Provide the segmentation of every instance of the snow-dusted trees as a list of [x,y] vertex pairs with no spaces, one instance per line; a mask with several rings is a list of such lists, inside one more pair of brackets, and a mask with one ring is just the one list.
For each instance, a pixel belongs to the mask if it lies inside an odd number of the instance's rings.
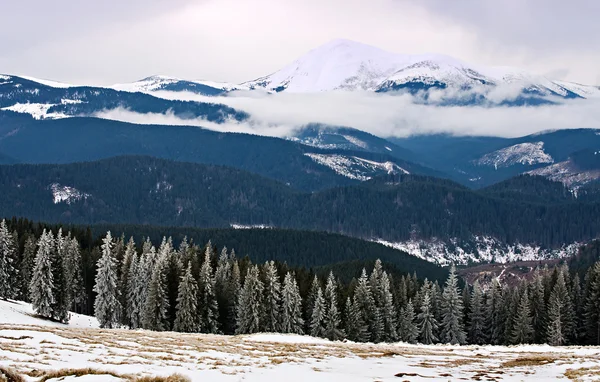
[[259,271],[258,266],[254,265],[248,268],[243,287],[241,289],[239,295],[237,309],[236,330],[236,334],[255,333],[259,331],[261,327],[262,305],[262,298],[264,287],[259,278]]
[[277,270],[273,261],[267,261],[264,266],[264,309],[263,330],[269,332],[276,332],[280,331],[281,295],[281,284],[279,280],[279,276]]
[[367,277],[366,271],[363,267],[362,273],[355,289],[352,303],[352,307],[355,311],[356,319],[367,324],[367,340],[375,341],[379,341],[383,332],[383,326],[379,309],[376,306],[369,281]]
[[13,263],[14,253],[16,250],[12,236],[7,227],[5,220],[0,221],[0,299],[6,299],[14,297],[15,293],[14,282],[14,278],[15,268]]
[[450,269],[450,273],[445,285],[442,295],[442,303],[441,310],[442,317],[441,328],[441,341],[453,344],[465,344],[466,336],[464,329],[463,318],[463,305],[458,286],[458,280],[456,276],[456,270],[453,264]]
[[218,314],[219,314],[215,291],[215,282],[213,274],[213,268],[211,263],[212,251],[211,243],[209,242],[206,247],[204,259],[200,270],[200,274],[198,286],[199,291],[198,294],[199,298],[198,309],[198,313],[200,317],[200,327],[202,332],[207,333],[219,333]]
[[531,314],[530,303],[527,289],[524,290],[517,308],[516,315],[514,320],[512,336],[512,343],[517,344],[530,343],[533,338],[533,331]]
[[113,241],[110,233],[108,231],[101,247],[102,255],[97,264],[97,272],[95,282],[94,290],[97,294],[94,304],[95,315],[99,322],[101,328],[112,328],[117,326],[120,321],[119,315],[121,310],[119,299],[117,273],[116,269],[117,265],[112,253]]
[[470,309],[468,327],[468,335],[469,343],[474,344],[482,344],[486,343],[485,322],[485,318],[483,294],[479,282],[475,280],[470,299]]
[[287,333],[304,334],[304,321],[302,317],[302,303],[297,282],[294,275],[289,272],[285,276],[282,291],[281,327],[282,332]]
[[25,301],[30,301],[29,292],[29,286],[31,282],[33,270],[35,265],[35,260],[37,248],[37,244],[35,239],[33,235],[27,237],[25,242],[24,249],[20,266],[20,274],[21,280],[19,284],[21,291],[21,295]]
[[64,238],[61,227],[58,232],[55,239],[55,249],[51,253],[51,264],[53,275],[53,290],[54,302],[52,305],[53,317],[60,322],[67,322],[69,317],[68,310],[71,304],[70,297],[71,293],[67,278],[67,271],[65,261],[68,255],[67,252],[69,238]]
[[120,295],[121,300],[120,300],[123,310],[122,317],[122,323],[131,326],[131,316],[130,316],[132,309],[130,305],[129,294],[130,286],[129,288],[129,283],[132,278],[129,272],[133,269],[131,263],[135,260],[137,263],[137,254],[133,237],[131,237],[128,242],[125,248],[123,260],[121,264],[119,287],[122,292]]
[[51,255],[53,243],[53,238],[51,233],[44,230],[38,241],[38,248],[31,280],[29,288],[30,298],[34,311],[39,315],[48,318],[52,318],[52,304],[54,304],[53,287],[53,276],[51,264]]
[[197,314],[197,298],[198,289],[196,281],[193,277],[190,262],[180,282],[176,308],[177,312],[174,324],[174,330],[181,332],[197,332],[199,329],[199,322]]
[[368,326],[363,317],[356,304],[348,297],[346,301],[345,308],[345,322],[346,332],[349,339],[356,342],[365,342],[369,341],[370,337]]
[[320,337],[324,337],[325,335],[324,318],[325,320],[325,303],[323,295],[322,290],[319,285],[317,290],[313,305],[312,312],[310,319],[309,327],[311,336]]
[[569,341],[573,328],[573,310],[569,293],[566,287],[564,271],[560,270],[558,274],[556,282],[551,292],[548,304],[547,321],[546,333],[547,337],[547,342],[552,345],[564,345]]
[[345,334],[341,328],[341,322],[337,298],[337,285],[334,274],[330,271],[327,281],[324,294],[325,304],[324,331],[324,336],[331,340],[342,340]]
[[148,287],[145,304],[144,304],[142,324],[143,328],[151,330],[159,331],[170,330],[170,324],[167,316],[169,307],[169,302],[168,298],[165,272],[167,260],[165,256],[156,255],[157,258],[153,265],[150,281]]
[[400,309],[398,325],[398,334],[400,339],[405,342],[411,343],[415,343],[419,336],[419,328],[417,324],[416,319],[414,308],[411,300],[409,300],[405,306]]
[[391,292],[391,287],[390,280],[385,270],[382,274],[379,285],[381,302],[380,303],[380,311],[383,327],[383,341],[390,342],[396,341],[398,339],[397,328],[397,319],[396,321],[397,314],[393,299],[393,296]]
[[438,324],[436,319],[431,311],[431,302],[429,292],[425,292],[422,301],[420,312],[418,315],[417,320],[419,327],[419,339],[421,343],[428,344],[432,344],[438,340],[434,333],[438,329]]

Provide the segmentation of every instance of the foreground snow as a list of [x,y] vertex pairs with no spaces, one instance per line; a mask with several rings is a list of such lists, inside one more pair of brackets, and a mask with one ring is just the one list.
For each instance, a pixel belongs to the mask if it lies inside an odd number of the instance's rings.
[[[598,380],[600,376],[600,347],[572,347],[556,348],[545,346],[496,347],[490,346],[429,346],[402,344],[361,344],[334,342],[306,336],[271,334],[240,336],[199,335],[179,333],[97,329],[95,320],[74,314],[69,325],[51,323],[31,316],[31,307],[27,304],[0,301],[0,366],[13,368],[21,373],[46,372],[52,370],[89,368],[123,377],[123,379],[106,374],[50,380],[73,381],[77,382],[126,380],[132,376],[149,375],[167,376],[177,373],[188,377],[193,381],[268,381],[272,380],[301,381],[354,381],[484,380],[499,381],[534,380],[568,380],[575,375],[582,380]],[[27,377],[34,382],[40,378]]]

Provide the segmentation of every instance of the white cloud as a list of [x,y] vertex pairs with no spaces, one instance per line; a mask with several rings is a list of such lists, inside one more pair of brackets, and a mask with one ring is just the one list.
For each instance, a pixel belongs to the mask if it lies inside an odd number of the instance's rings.
[[[213,130],[241,132],[280,137],[291,135],[301,126],[311,123],[320,123],[339,126],[349,126],[384,137],[395,136],[400,137],[414,134],[449,133],[460,135],[487,135],[509,137],[521,136],[549,129],[600,128],[600,99],[575,100],[556,105],[529,107],[499,107],[469,106],[437,107],[420,103],[418,99],[406,94],[379,94],[368,92],[337,92],[310,94],[248,92],[240,91],[225,97],[206,97],[191,93],[158,92],[152,94],[165,98],[182,99],[206,102],[221,103],[251,114],[250,120],[242,123],[230,122],[220,125],[197,119],[181,119],[171,113],[163,114],[139,114],[124,110],[103,111],[99,116],[128,122],[202,126]],[[498,90],[496,96],[498,100],[514,97],[512,88]],[[448,96],[441,93],[440,97]]]

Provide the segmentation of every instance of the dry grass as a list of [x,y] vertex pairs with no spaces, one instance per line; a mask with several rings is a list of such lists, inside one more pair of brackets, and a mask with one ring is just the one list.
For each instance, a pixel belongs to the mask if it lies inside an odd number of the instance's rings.
[[26,380],[14,370],[8,368],[0,367],[0,382],[26,382]]
[[173,374],[173,375],[165,377],[141,377],[133,379],[131,380],[134,382],[190,382],[190,379],[188,377],[178,374]]
[[568,369],[564,374],[567,378],[573,381],[579,381],[588,380],[592,377],[596,377],[600,376],[600,367],[589,368],[583,367],[585,368],[573,369]]
[[109,375],[118,378],[131,378],[126,376],[109,371],[90,368],[83,368],[81,369],[63,369],[51,371],[43,372],[38,382],[44,382],[50,379],[56,378],[60,378],[69,376],[73,376],[78,377],[86,375]]
[[502,367],[512,368],[515,367],[538,366],[547,364],[555,362],[556,360],[555,358],[551,358],[547,356],[543,355],[534,355],[532,356],[526,356],[517,358],[503,363]]

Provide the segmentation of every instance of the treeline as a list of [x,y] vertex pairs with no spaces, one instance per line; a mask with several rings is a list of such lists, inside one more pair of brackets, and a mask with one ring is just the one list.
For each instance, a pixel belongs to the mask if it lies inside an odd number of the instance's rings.
[[[530,281],[524,280],[516,287],[504,286],[495,278],[489,286],[481,287],[478,282],[461,288],[453,266],[444,285],[410,276],[392,277],[378,260],[369,273],[364,268],[359,276],[348,283],[340,282],[333,271],[323,278],[270,260],[260,265],[236,257],[235,252],[224,248],[217,254],[210,243],[201,250],[184,239],[177,249],[166,237],[157,248],[148,240],[137,246],[133,240],[113,239],[109,232],[102,240],[94,283],[94,313],[102,327],[144,328],[149,330],[236,334],[263,332],[308,334],[336,340],[347,339],[364,342],[396,341],[400,340],[413,343],[496,344],[546,343],[554,345],[600,344],[600,261],[587,270],[583,284],[578,273],[571,274],[566,264],[551,268],[538,268]],[[15,239],[3,221],[0,227],[0,271],[4,282],[0,287],[1,298],[18,298],[25,293],[38,314],[62,321],[68,321],[67,307],[75,305],[82,281],[76,274],[81,267],[77,241],[68,235],[44,231],[36,243],[31,241],[22,257],[31,268],[30,276],[12,266],[15,255]]]

